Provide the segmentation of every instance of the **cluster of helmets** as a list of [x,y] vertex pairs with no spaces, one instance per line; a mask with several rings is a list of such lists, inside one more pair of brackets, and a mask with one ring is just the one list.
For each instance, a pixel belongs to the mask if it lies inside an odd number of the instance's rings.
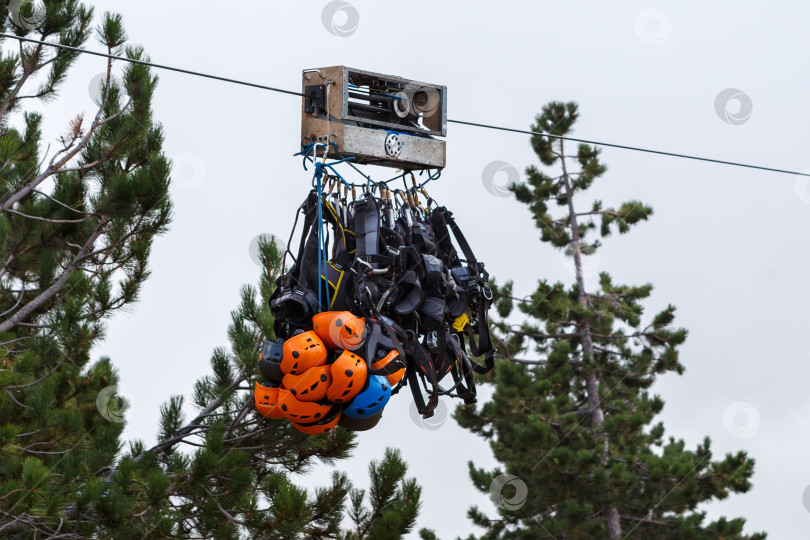
[[406,371],[396,350],[374,350],[372,359],[362,358],[359,353],[365,341],[366,321],[344,310],[317,313],[312,319],[312,330],[299,330],[288,339],[267,340],[262,344],[258,362],[260,372],[266,380],[262,383],[256,382],[254,394],[256,409],[265,417],[277,419],[287,418],[298,431],[312,435],[326,432],[338,425],[353,431],[369,430],[378,423],[392,394],[398,390]]

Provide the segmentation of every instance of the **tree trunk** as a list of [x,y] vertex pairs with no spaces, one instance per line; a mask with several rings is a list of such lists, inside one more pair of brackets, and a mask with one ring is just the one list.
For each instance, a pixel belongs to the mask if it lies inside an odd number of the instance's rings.
[[[561,139],[560,144],[560,157],[566,191],[569,214],[569,223],[575,248],[574,253],[575,270],[579,301],[583,306],[587,306],[588,300],[585,288],[582,266],[581,248],[577,217],[573,202],[573,194],[567,170],[564,143]],[[604,418],[604,413],[601,407],[599,392],[599,382],[594,369],[587,369],[586,378],[586,385],[588,397],[589,416],[594,427],[601,431]],[[606,526],[609,539],[615,539],[621,538],[622,534],[618,511],[615,507],[608,507],[605,511]],[[587,323],[580,324],[578,331],[585,360],[593,361],[593,343],[590,329]],[[602,465],[607,467],[609,452],[609,441],[606,433],[602,433],[603,446]]]

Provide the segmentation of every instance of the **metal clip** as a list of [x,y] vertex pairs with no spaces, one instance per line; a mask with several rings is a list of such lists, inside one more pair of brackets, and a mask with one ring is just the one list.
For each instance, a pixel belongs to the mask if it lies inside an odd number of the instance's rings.
[[434,330],[426,335],[426,345],[431,349],[436,349],[438,346],[438,337],[437,332]]

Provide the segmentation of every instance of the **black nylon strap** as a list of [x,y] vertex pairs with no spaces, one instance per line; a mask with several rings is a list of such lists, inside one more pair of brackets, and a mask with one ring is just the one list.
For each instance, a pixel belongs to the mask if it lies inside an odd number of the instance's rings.
[[439,248],[438,252],[441,259],[448,268],[452,268],[460,264],[456,250],[452,242],[445,217],[444,208],[440,207],[433,210],[429,217],[434,230],[436,239],[436,243]]
[[449,341],[448,346],[452,349],[453,361],[450,371],[455,384],[449,389],[440,388],[440,395],[463,398],[466,403],[474,403],[476,394],[472,363],[464,350],[461,342],[451,338]]
[[371,255],[379,255],[379,235],[380,219],[379,208],[375,199],[369,196],[364,200],[356,202],[355,220],[356,250],[357,257],[369,262],[374,269],[380,268],[377,262],[368,261],[367,257]]
[[476,399],[476,393],[475,382],[473,373],[474,369],[471,361],[465,352],[461,349],[459,359],[459,370],[461,371],[460,378],[463,378],[465,385],[459,387],[464,390],[459,392],[459,397],[464,400],[467,404],[475,403]]
[[309,287],[308,273],[312,264],[312,260],[316,257],[317,247],[317,235],[312,233],[315,231],[314,226],[317,215],[317,192],[311,191],[301,208],[304,214],[304,220],[300,242],[296,262],[289,273],[294,283],[305,289]]
[[[474,372],[481,374],[485,374],[491,371],[494,367],[494,358],[495,350],[491,348],[483,353],[485,365],[482,366],[470,358],[470,363]],[[480,356],[480,353],[474,351],[479,348],[474,344],[472,333],[467,334],[470,341],[470,349],[474,356]],[[458,332],[459,339],[463,341],[463,334]]]
[[[402,369],[407,367],[405,359],[406,355],[405,351],[396,335],[396,330],[393,326],[388,324],[382,317],[368,317],[366,324],[367,332],[370,325],[371,327],[371,333],[367,335],[364,348],[369,375],[390,375]],[[376,358],[376,354],[377,348],[381,345],[390,350],[396,350],[399,355],[397,359],[391,362],[387,366],[377,369],[371,366],[381,359]],[[384,326],[389,336],[384,335],[382,331]]]
[[[451,212],[444,207],[439,207],[434,212],[440,221],[450,228],[467,262],[468,266],[475,274],[481,288],[488,280],[488,273],[484,270],[483,265],[478,263],[470,246],[454,219]],[[488,321],[488,300],[482,291],[479,295],[477,308],[479,321],[477,326],[478,340],[477,343],[473,331],[469,325],[464,329],[470,343],[470,349],[474,356],[479,356],[490,351],[492,347]]]
[[314,190],[311,191],[301,208],[304,214],[304,219],[297,260],[300,260],[307,239],[316,219],[316,212],[317,196]]
[[437,380],[440,381],[452,368],[452,364],[449,365],[450,369],[446,369],[449,363],[449,359],[447,358],[448,336],[446,329],[442,328],[436,331],[437,341],[436,362],[435,362],[437,370]]
[[398,355],[397,358],[385,366],[380,368],[376,368],[368,367],[368,375],[380,375],[385,376],[392,375],[402,369],[406,368],[405,363],[400,360]]
[[394,347],[403,358],[405,357],[405,351],[403,346],[398,337],[398,335],[407,336],[406,332],[394,322],[381,315],[380,321],[388,333],[390,339],[393,343]]
[[422,303],[424,299],[424,293],[418,278],[413,271],[405,271],[396,281],[397,296],[393,308],[396,313],[400,315],[407,315],[413,313]]
[[467,324],[463,331],[466,335],[469,341],[471,353],[475,356],[479,356],[486,353],[492,349],[491,338],[489,330],[488,321],[486,300],[483,295],[479,295],[478,308],[478,313],[479,319],[477,323],[477,328],[478,340],[476,343],[475,335],[470,324]]
[[[418,412],[425,418],[431,417],[438,403],[438,383],[430,356],[426,350],[414,339],[409,337],[405,345],[405,349],[407,353],[408,365],[406,374]],[[422,394],[419,379],[423,380],[427,377],[430,388],[428,389],[429,395],[427,403]]]
[[303,252],[300,258],[299,257],[300,266],[297,278],[298,285],[303,289],[309,289],[310,287],[308,275],[317,258],[318,244],[317,234],[310,234],[307,239]]
[[[308,274],[312,270],[313,260],[316,256],[317,248],[317,239],[314,226],[317,212],[317,192],[312,190],[298,211],[304,213],[304,220],[299,248],[295,262],[288,272],[276,280],[276,288],[269,300],[269,304],[275,318],[274,329],[277,335],[282,335],[284,331],[284,322],[300,326],[306,324],[308,319],[317,308],[317,297],[309,287],[309,279]],[[291,313],[298,313],[302,314],[301,318],[292,317]]]
[[452,216],[452,213],[444,207],[436,208],[436,210],[452,231],[454,236],[468,263],[473,264],[477,262],[474,254],[469,244]]

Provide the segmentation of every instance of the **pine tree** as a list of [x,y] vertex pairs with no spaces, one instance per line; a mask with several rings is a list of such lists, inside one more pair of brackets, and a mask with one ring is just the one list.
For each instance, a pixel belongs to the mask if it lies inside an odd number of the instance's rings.
[[[144,66],[128,65],[123,69],[122,88],[111,83],[112,63],[107,63],[107,77],[92,117],[77,116],[55,141],[42,138],[42,116],[33,109],[39,103],[54,99],[78,53],[35,44],[14,43],[0,59],[0,320],[0,533],[4,536],[46,536],[62,529],[64,508],[77,496],[79,480],[112,462],[119,449],[120,423],[107,421],[95,407],[102,390],[115,385],[118,380],[108,358],[88,366],[91,347],[104,335],[103,318],[134,301],[148,273],[146,263],[153,239],[164,231],[170,219],[169,164],[162,152],[162,128],[152,120],[151,101],[157,80]],[[0,11],[1,30],[73,47],[82,46],[92,34],[93,10],[76,1],[61,1],[4,3]],[[127,46],[120,17],[106,13],[96,33],[109,52],[144,59],[141,48]]]
[[[496,308],[502,320],[493,325],[500,359],[491,378],[495,395],[481,407],[463,406],[455,411],[459,423],[488,440],[503,470],[485,471],[470,464],[471,477],[477,489],[491,495],[500,508],[497,520],[472,507],[468,516],[487,532],[480,538],[571,538],[586,539],[621,538],[670,539],[765,538],[764,534],[744,535],[744,519],[719,519],[707,524],[699,504],[749,490],[754,463],[743,451],[714,461],[708,437],[693,450],[674,438],[665,439],[663,424],[652,422],[665,403],[649,390],[658,375],[684,372],[677,349],[686,339],[687,331],[673,327],[675,308],[671,305],[645,322],[643,302],[651,293],[652,285],[632,286],[615,284],[609,274],[600,272],[596,291],[587,289],[583,259],[600,249],[600,239],[616,231],[623,233],[652,214],[652,209],[635,200],[610,209],[597,200],[587,210],[577,207],[583,193],[606,171],[596,148],[582,143],[572,152],[564,139],[534,134],[530,143],[545,169],[528,166],[525,181],[512,187],[517,200],[529,207],[542,240],[572,256],[577,278],[572,286],[540,280],[530,298],[517,303],[523,322],[511,326],[507,320],[515,307],[511,281],[495,289]],[[531,130],[561,137],[569,134],[578,117],[577,104],[552,102],[537,117]]]
[[[41,134],[42,116],[29,108],[55,97],[78,53],[43,46],[15,44],[14,51],[0,58],[0,317],[0,536],[7,538],[190,538],[397,538],[411,530],[419,507],[420,487],[405,477],[406,467],[395,450],[370,464],[371,484],[369,503],[342,472],[334,472],[331,484],[310,494],[294,483],[295,474],[306,472],[317,460],[331,464],[348,455],[355,445],[353,434],[338,428],[326,436],[306,437],[285,422],[265,419],[254,412],[251,381],[258,376],[256,343],[274,338],[268,303],[281,255],[272,245],[261,245],[264,267],[258,291],[246,286],[229,329],[231,348],[215,350],[210,371],[193,388],[194,419],[184,419],[182,396],[171,397],[162,409],[157,444],[150,448],[136,440],[122,453],[121,435],[126,404],[115,397],[116,373],[109,358],[90,363],[90,349],[104,337],[104,321],[113,311],[132,305],[148,274],[147,263],[153,239],[167,229],[172,208],[168,195],[170,163],[162,152],[162,128],[154,121],[150,104],[158,81],[146,66],[125,63],[119,85],[113,83],[113,62],[109,62],[93,119],[76,118],[52,151]],[[93,10],[76,0],[46,1],[41,11],[31,1],[0,6],[3,31],[80,48],[92,34]],[[128,45],[120,16],[105,13],[95,34],[111,54],[146,60],[143,49]],[[351,502],[352,529],[341,529]]]
[[380,463],[372,462],[369,466],[369,473],[371,480],[371,487],[369,491],[370,508],[365,507],[365,491],[357,489],[350,491],[351,505],[348,513],[355,528],[341,535],[341,540],[384,540],[401,537],[412,529],[418,514],[421,489],[414,479],[405,479],[406,465],[401,459],[398,450],[387,449],[384,458]]
[[[318,460],[330,465],[347,456],[355,446],[355,435],[340,428],[318,436],[303,435],[287,421],[264,418],[254,410],[251,380],[262,380],[258,371],[256,343],[273,338],[273,319],[267,304],[280,268],[280,254],[275,244],[260,242],[260,255],[264,268],[258,289],[248,286],[243,287],[239,309],[233,311],[229,329],[230,349],[217,349],[211,357],[211,373],[198,380],[192,397],[198,412],[190,422],[183,417],[183,398],[175,395],[163,407],[158,444],[147,450],[141,442],[134,442],[118,464],[105,469],[95,484],[103,487],[101,499],[93,503],[97,510],[110,508],[93,519],[102,536],[119,538],[170,537],[299,539],[304,538],[331,538],[343,540],[399,539],[412,529],[419,510],[421,490],[414,480],[405,478],[407,467],[396,450],[387,450],[382,460],[369,463],[371,485],[367,505],[365,491],[355,489],[345,474],[335,471],[330,486],[319,488],[312,497],[293,483],[293,474],[305,473]],[[353,524],[348,530],[341,526],[345,515]],[[191,453],[180,450],[184,446],[192,449]]]

